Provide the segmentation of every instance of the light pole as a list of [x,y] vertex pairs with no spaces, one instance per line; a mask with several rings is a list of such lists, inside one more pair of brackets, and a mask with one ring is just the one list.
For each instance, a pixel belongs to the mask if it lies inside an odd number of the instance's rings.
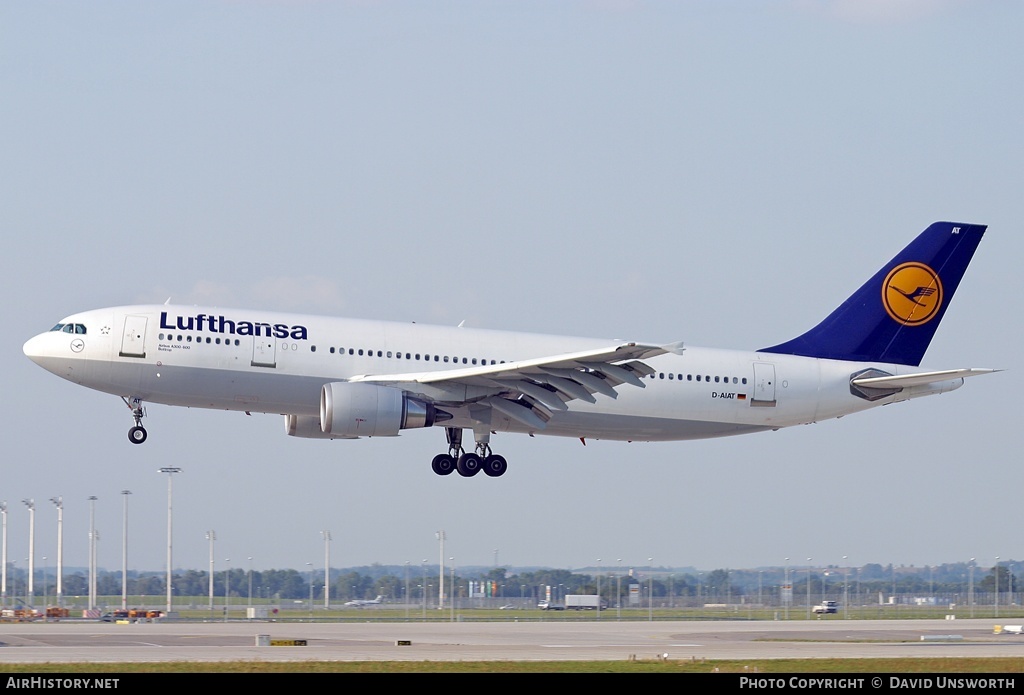
[[422,570],[422,616],[424,620],[426,617],[426,596],[427,588],[426,575],[427,559],[423,559],[421,564]]
[[649,621],[653,621],[653,558],[649,557],[648,560],[649,584]]
[[969,562],[969,594],[970,616],[974,618],[974,585],[973,581],[975,558],[971,558]]
[[6,608],[7,604],[7,553],[8,548],[7,541],[7,504],[5,500],[0,503],[0,518],[2,518],[2,538],[0,538],[0,607]]
[[42,567],[42,574],[44,594],[43,611],[44,609],[44,621],[48,622],[47,608],[48,600],[47,568],[47,556],[43,556],[42,559],[43,562]]
[[95,527],[95,505],[97,497],[94,495],[89,497],[90,507],[89,546],[89,570],[88,589],[89,593],[88,608],[91,610],[95,609],[96,599],[96,547],[97,533]]
[[601,589],[600,585],[601,571],[601,559],[597,557],[597,574],[596,579],[597,597],[597,618],[600,619],[601,603]]
[[787,556],[785,560],[782,598],[784,609],[784,619],[789,620],[789,608],[792,598],[792,586],[789,579],[789,559]]
[[224,582],[225,586],[225,597],[224,620],[227,623],[228,618],[230,603],[230,558],[225,558],[225,578]]
[[28,507],[29,513],[29,545],[27,591],[27,603],[30,608],[34,603],[34,515],[34,501],[31,499],[23,499],[23,503]]
[[58,608],[62,606],[62,585],[63,563],[63,510],[62,497],[58,496],[50,499],[56,505],[58,517],[57,526],[57,547],[55,601]]
[[330,581],[329,577],[330,557],[330,543],[332,539],[330,530],[325,530],[321,532],[325,546],[324,590],[324,606],[325,610],[329,609],[329,591]]
[[[125,489],[121,491],[123,499],[122,528],[122,585],[121,606],[122,610],[127,608],[127,560],[128,538],[128,496],[132,494],[130,490]],[[60,555],[60,550],[57,554]]]
[[617,558],[617,574],[616,572],[617,580],[616,601],[617,615],[617,619],[621,619],[621,558]]
[[247,558],[248,562],[248,585],[247,604],[247,608],[252,608],[252,562],[253,558],[251,556]]
[[313,576],[313,564],[309,562],[305,563],[309,569],[309,605],[310,617],[312,617],[313,611],[313,591],[314,593],[313,584],[314,581]]
[[842,558],[844,562],[844,618],[849,619],[848,608],[848,567],[847,556],[843,555]]
[[808,557],[807,560],[808,564],[807,573],[807,619],[810,619],[811,615],[811,568],[810,563],[812,558]]
[[208,575],[209,613],[212,615],[214,608],[214,545],[216,538],[215,530],[210,530],[206,532],[205,537],[209,544],[209,553],[208,562],[209,566]]
[[999,582],[998,572],[999,566],[999,556],[995,556],[995,563],[993,569],[995,583],[994,600],[994,617],[998,617]]
[[455,583],[455,575],[454,558],[450,557],[449,559],[451,578],[449,590],[451,594],[450,599],[450,621],[454,623]]
[[167,554],[166,562],[167,564],[166,571],[166,609],[169,614],[172,609],[173,599],[172,599],[173,535],[173,515],[172,492],[172,483],[173,475],[182,471],[181,467],[161,467],[158,472],[167,474]]
[[440,530],[435,534],[440,546],[439,563],[439,599],[438,610],[443,610],[444,604],[444,543],[446,539],[446,535],[444,530]]
[[405,561],[404,565],[405,579],[405,594],[404,599],[406,615],[407,620],[409,617],[410,603],[409,584],[409,569],[410,565],[409,561]]

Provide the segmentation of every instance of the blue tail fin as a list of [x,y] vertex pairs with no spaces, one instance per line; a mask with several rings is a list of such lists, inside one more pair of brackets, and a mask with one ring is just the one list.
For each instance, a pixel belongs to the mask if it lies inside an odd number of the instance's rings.
[[883,362],[918,366],[986,229],[984,225],[937,222],[930,226],[817,326],[802,335],[787,342],[760,350],[764,352],[843,360]]

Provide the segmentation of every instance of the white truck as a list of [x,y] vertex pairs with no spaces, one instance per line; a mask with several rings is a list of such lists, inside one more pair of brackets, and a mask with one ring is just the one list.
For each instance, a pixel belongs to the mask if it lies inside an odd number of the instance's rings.
[[569,610],[596,610],[599,608],[603,610],[607,609],[608,605],[607,601],[597,595],[570,595],[565,595],[565,608]]
[[838,603],[835,601],[822,601],[822,603],[813,607],[813,612],[816,614],[834,614],[838,612]]

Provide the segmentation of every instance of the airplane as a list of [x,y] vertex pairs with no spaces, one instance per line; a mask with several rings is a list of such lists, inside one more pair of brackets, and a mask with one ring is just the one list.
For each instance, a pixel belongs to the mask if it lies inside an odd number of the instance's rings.
[[[900,401],[953,391],[967,378],[1000,370],[972,368],[921,371],[920,362],[987,227],[975,224],[939,222],[930,225],[819,324],[791,340],[756,350],[727,350],[672,343],[607,340],[468,328],[169,304],[112,307],[72,314],[24,344],[24,353],[41,367],[71,382],[121,397],[135,421],[127,436],[134,445],[146,442],[145,403],[283,415],[286,435],[303,438],[338,439],[398,436],[403,429],[444,428],[448,448],[431,459],[435,474],[503,476],[509,463],[490,448],[490,435],[505,432],[572,437],[582,440],[667,441],[724,437],[822,421]],[[463,431],[472,431],[473,450],[463,444]]]
[[384,602],[384,598],[382,595],[378,595],[374,600],[361,600],[357,599],[348,601],[343,604],[344,606],[355,607],[359,607],[382,604]]

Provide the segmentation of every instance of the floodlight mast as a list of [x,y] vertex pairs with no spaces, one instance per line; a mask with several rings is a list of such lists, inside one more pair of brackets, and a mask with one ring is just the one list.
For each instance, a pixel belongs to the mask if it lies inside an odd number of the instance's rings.
[[444,606],[444,543],[446,539],[446,535],[444,530],[440,530],[435,534],[439,542],[440,547],[439,574],[439,595],[438,610],[443,610]]
[[324,541],[325,547],[324,578],[324,609],[329,611],[330,605],[330,543],[332,539],[330,530],[323,530],[321,533]]
[[63,508],[62,497],[58,496],[50,499],[56,506],[58,515],[57,520],[57,565],[56,588],[56,597],[55,599],[57,607],[62,607],[62,585],[63,563]]
[[167,557],[166,580],[166,609],[169,614],[172,609],[172,590],[173,526],[172,481],[173,475],[182,471],[181,467],[163,467],[157,470],[168,475],[167,529]]
[[122,585],[121,608],[127,610],[127,560],[128,538],[128,496],[132,494],[130,490],[125,489],[121,491],[123,497],[122,524]]

